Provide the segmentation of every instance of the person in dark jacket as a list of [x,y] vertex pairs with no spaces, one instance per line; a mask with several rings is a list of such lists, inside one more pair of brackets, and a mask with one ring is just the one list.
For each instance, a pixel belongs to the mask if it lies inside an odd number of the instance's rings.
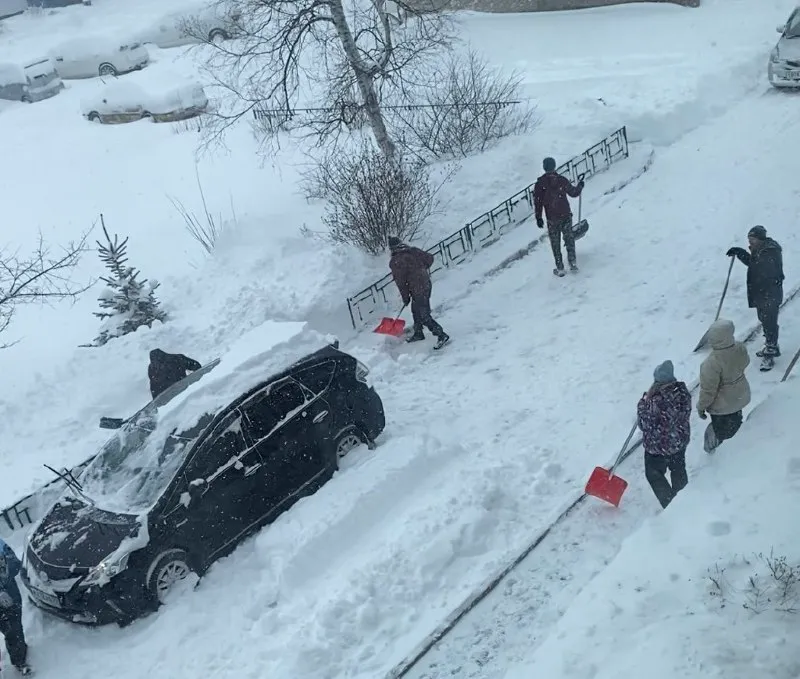
[[6,647],[11,663],[21,674],[26,675],[31,674],[31,669],[27,663],[27,657],[28,649],[24,633],[22,621],[22,599],[20,591],[15,579],[21,568],[21,563],[15,553],[4,541],[0,539],[0,633],[4,635]]
[[543,229],[544,223],[542,215],[543,210],[547,219],[548,233],[555,262],[554,274],[564,276],[564,268],[560,242],[563,237],[570,269],[574,272],[578,272],[573,225],[573,218],[568,197],[579,197],[584,185],[582,178],[575,186],[566,178],[556,172],[556,161],[549,157],[543,160],[544,174],[537,179],[534,188],[534,207],[537,226]]
[[[666,360],[654,370],[654,383],[639,401],[637,408],[638,425],[643,435],[643,441],[646,477],[661,506],[665,508],[688,483],[685,455],[690,439],[691,395],[685,383],[675,379],[672,361]],[[670,471],[670,483],[666,478],[666,470]]]
[[194,371],[201,368],[201,364],[195,360],[181,354],[169,354],[159,349],[155,349],[150,352],[150,362],[148,368],[151,394],[154,399],[169,387],[186,377],[188,371]]
[[389,264],[392,275],[405,305],[411,304],[411,308],[414,326],[414,331],[408,342],[424,340],[423,328],[427,327],[438,339],[434,349],[440,349],[451,339],[431,316],[430,297],[432,290],[432,284],[429,270],[434,260],[433,255],[421,249],[405,244],[398,237],[390,236],[388,242],[391,254]]
[[765,340],[765,348],[755,353],[758,357],[771,360],[780,356],[778,319],[780,306],[783,301],[783,285],[784,277],[782,261],[782,248],[777,242],[768,236],[766,228],[758,224],[748,231],[749,252],[740,247],[732,247],[725,254],[730,257],[737,257],[747,268],[747,294],[749,308],[756,308],[758,320],[762,324]]

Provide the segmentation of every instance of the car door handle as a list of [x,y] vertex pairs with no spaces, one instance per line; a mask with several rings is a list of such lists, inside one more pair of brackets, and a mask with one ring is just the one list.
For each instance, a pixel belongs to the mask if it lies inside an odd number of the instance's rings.
[[328,415],[330,411],[324,410],[319,413],[313,418],[313,423],[318,423],[325,419]]
[[262,465],[261,463],[258,463],[246,468],[244,472],[244,476],[246,477],[256,472]]

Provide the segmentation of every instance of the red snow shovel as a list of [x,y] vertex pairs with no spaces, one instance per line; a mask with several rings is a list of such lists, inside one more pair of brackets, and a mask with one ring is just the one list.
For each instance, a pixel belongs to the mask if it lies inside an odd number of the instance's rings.
[[637,423],[635,422],[615,462],[609,470],[602,467],[595,467],[585,487],[586,494],[608,502],[617,508],[624,492],[628,485],[626,481],[613,473],[615,468],[619,465],[637,428]]
[[374,330],[375,333],[398,337],[403,335],[406,322],[400,318],[400,316],[407,305],[404,304],[396,318],[384,317],[379,324]]

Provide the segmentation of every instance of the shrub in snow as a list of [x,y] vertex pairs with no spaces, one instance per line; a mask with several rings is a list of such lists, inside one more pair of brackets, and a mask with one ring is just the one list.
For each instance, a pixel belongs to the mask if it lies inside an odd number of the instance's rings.
[[422,74],[416,79],[422,83],[431,83],[415,89],[414,105],[392,109],[392,127],[403,148],[427,160],[463,157],[482,152],[502,138],[532,132],[538,125],[534,107],[521,100],[522,76],[516,72],[505,74],[489,65],[485,59],[473,51],[451,54],[449,58],[432,66],[429,73]]
[[[201,245],[208,254],[212,253],[226,223],[221,214],[215,217],[209,210],[197,167],[195,167],[196,177],[199,193],[203,208],[203,212],[201,216],[186,207],[180,200],[170,197],[170,201],[183,220],[186,229],[194,240]],[[232,197],[231,198],[231,219],[227,222],[235,225],[237,220]]]
[[320,235],[331,242],[354,245],[370,254],[379,254],[385,251],[388,237],[394,235],[406,240],[411,240],[426,220],[438,211],[437,193],[449,176],[438,186],[433,185],[430,171],[421,162],[409,162],[400,157],[387,157],[374,146],[365,141],[361,146],[348,152],[337,150],[328,154],[304,179],[306,195],[309,199],[322,198],[328,203],[323,220],[326,230],[321,235],[304,228],[306,234]]
[[110,237],[103,221],[102,226],[106,241],[105,245],[97,240],[99,256],[111,274],[100,279],[108,286],[99,297],[100,311],[93,314],[104,321],[100,332],[90,346],[102,346],[111,339],[133,332],[143,325],[150,327],[154,321],[166,321],[167,315],[160,308],[154,293],[159,284],[155,281],[150,282],[146,279],[139,280],[140,272],[127,264],[126,250],[128,238],[120,242],[117,235]]
[[729,604],[734,604],[757,614],[772,610],[785,613],[796,613],[800,594],[800,564],[793,564],[784,556],[758,554],[751,560],[742,557],[742,565],[745,574],[739,582],[733,582],[728,568],[717,565],[708,573],[709,595],[723,607]]

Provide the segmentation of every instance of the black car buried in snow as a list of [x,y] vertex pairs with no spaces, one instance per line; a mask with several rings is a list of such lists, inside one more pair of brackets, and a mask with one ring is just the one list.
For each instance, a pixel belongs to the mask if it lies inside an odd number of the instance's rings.
[[159,607],[174,584],[193,572],[201,575],[214,561],[234,550],[246,537],[272,521],[302,497],[311,494],[332,477],[340,457],[361,442],[371,447],[386,424],[381,399],[366,380],[368,368],[334,344],[310,353],[282,371],[236,387],[236,378],[225,393],[224,405],[209,409],[202,382],[193,391],[178,383],[172,392],[184,392],[164,406],[157,399],[124,424],[43,518],[26,542],[21,577],[32,601],[41,608],[67,620],[88,624],[127,623]]

